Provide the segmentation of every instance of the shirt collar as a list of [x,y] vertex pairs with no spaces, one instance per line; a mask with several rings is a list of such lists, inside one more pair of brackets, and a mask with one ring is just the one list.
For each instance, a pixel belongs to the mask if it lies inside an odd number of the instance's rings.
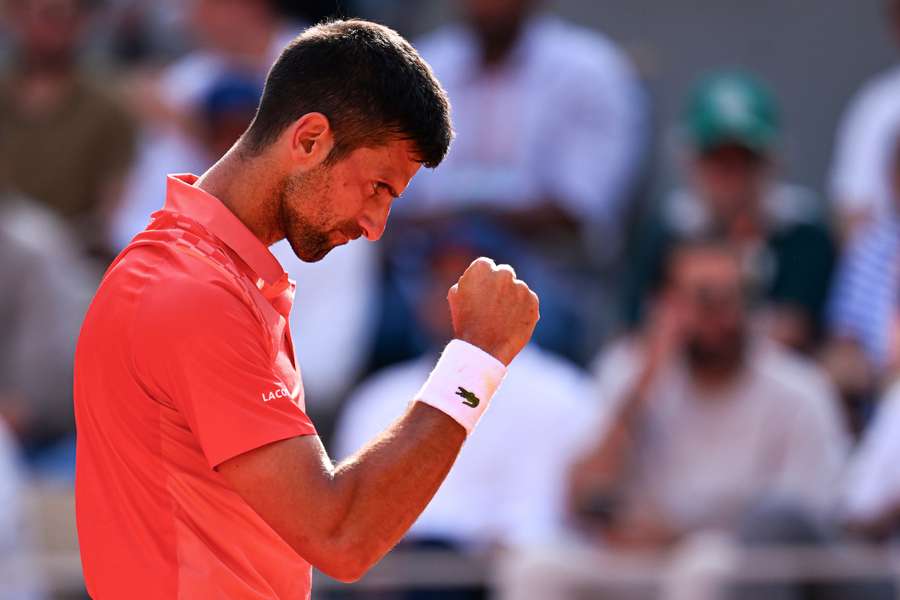
[[220,200],[194,185],[199,178],[194,174],[176,174],[167,176],[167,187],[165,209],[185,215],[199,223],[228,246],[259,276],[269,285],[288,280],[287,276],[279,262],[262,242]]

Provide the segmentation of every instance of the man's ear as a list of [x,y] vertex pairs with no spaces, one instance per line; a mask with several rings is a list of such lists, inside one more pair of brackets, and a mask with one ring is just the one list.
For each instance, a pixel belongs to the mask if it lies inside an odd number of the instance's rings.
[[326,116],[319,112],[305,113],[289,127],[292,159],[295,165],[304,168],[312,168],[324,162],[331,152],[334,146],[333,132]]

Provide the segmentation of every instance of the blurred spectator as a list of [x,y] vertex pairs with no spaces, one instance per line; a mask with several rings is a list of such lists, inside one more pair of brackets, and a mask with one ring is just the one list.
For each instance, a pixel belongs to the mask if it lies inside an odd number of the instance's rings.
[[[894,141],[892,133],[900,122],[900,66],[895,66],[869,82],[855,95],[845,113],[839,126],[830,177],[830,192],[845,239],[860,230],[860,226],[891,215],[894,209],[890,192],[891,183],[884,175],[892,154]],[[887,20],[896,41],[900,44],[900,0],[885,0]]]
[[[586,309],[578,303],[591,304],[589,292],[577,288],[597,288],[599,279],[578,271],[615,255],[624,232],[626,212],[647,137],[645,98],[630,64],[617,47],[605,37],[542,12],[540,0],[464,0],[462,4],[463,22],[444,27],[416,44],[445,87],[451,100],[456,138],[441,168],[419,174],[410,186],[406,202],[396,204],[395,214],[419,231],[447,219],[471,216],[489,220],[519,240],[532,252],[519,264],[542,298],[542,322],[535,335],[541,344],[577,357]],[[406,253],[407,230],[395,225],[389,237],[396,245],[396,253]],[[542,284],[529,274],[535,261],[554,277]],[[601,231],[602,248],[585,250],[585,237]]]
[[677,237],[720,235],[738,249],[748,282],[764,304],[770,336],[788,346],[809,353],[820,336],[822,314],[835,255],[834,247],[823,220],[823,211],[812,191],[777,181],[775,146],[780,127],[777,106],[769,90],[751,76],[734,71],[709,75],[696,86],[685,107],[682,129],[685,143],[687,188],[675,190],[663,201],[660,213],[648,228],[640,245],[635,284],[630,289],[628,310],[635,310],[659,276],[667,246]]
[[[588,376],[566,362],[530,345],[516,358],[487,415],[466,444],[445,482],[408,534],[407,541],[414,543],[436,542],[464,551],[489,549],[493,545],[515,545],[546,541],[558,535],[562,522],[562,493],[566,466],[583,440],[593,414]],[[430,346],[426,356],[387,368],[362,384],[349,400],[338,425],[335,443],[337,457],[346,457],[397,418],[428,376],[435,355],[452,334],[447,298],[448,291],[472,260],[484,251],[481,243],[471,234],[443,237],[427,253],[429,267],[418,298],[417,317]]]
[[881,385],[900,374],[900,304],[897,299],[900,288],[900,188],[900,121],[889,135],[893,141],[891,158],[880,177],[889,182],[892,210],[881,218],[858,226],[861,233],[850,240],[839,264],[829,302],[828,321],[830,338],[824,356],[824,361],[852,411],[857,431],[861,430],[866,418],[867,399],[873,395]]
[[503,226],[526,234],[543,233],[556,223],[573,232],[592,224],[603,225],[611,234],[619,235],[624,206],[646,139],[643,97],[630,64],[612,42],[600,35],[539,12],[539,0],[462,1],[465,22],[440,29],[416,45],[446,88],[454,108],[455,141],[446,161],[432,173],[422,173],[409,190],[408,213],[431,216],[470,210],[495,214]]
[[676,247],[667,265],[666,282],[642,334],[612,347],[597,363],[598,392],[604,404],[597,441],[572,468],[572,504],[581,524],[600,533],[611,546],[659,547],[708,528],[734,532],[751,510],[765,500],[795,506],[814,513],[829,506],[848,447],[831,386],[814,367],[752,332],[745,304],[741,259],[732,248],[713,241],[692,241]]
[[80,254],[71,250],[78,244],[54,214],[24,199],[5,193],[0,201],[0,277],[4,292],[0,297],[0,397],[0,416],[9,422],[30,457],[35,457],[61,439],[74,433],[74,419],[72,407],[72,365],[76,337],[96,281],[96,275],[87,268]]
[[208,104],[217,87],[228,81],[261,88],[268,69],[284,48],[301,28],[282,19],[275,0],[196,0],[181,7],[198,47],[158,73],[141,76],[131,84],[132,101],[143,120],[137,164],[129,177],[121,214],[117,215],[113,241],[120,250],[149,220],[149,215],[160,207],[165,196],[166,174],[204,171],[219,155],[202,145],[206,141],[198,138],[208,124],[202,121],[210,115]]
[[[148,193],[148,190],[156,190],[165,183],[166,175],[170,172],[203,172],[228,150],[242,134],[253,118],[263,86],[253,78],[235,73],[222,73],[196,100],[192,106],[185,108],[184,130],[185,142],[190,145],[191,151],[183,157],[176,152],[174,156],[167,156],[166,160],[185,159],[184,164],[171,164],[171,170],[167,171],[162,164],[147,160],[147,154],[143,154],[132,177],[129,193],[114,217],[112,236],[117,249],[126,246],[134,235],[143,230],[149,221],[151,214],[162,207],[162,195]],[[164,142],[156,149],[169,148],[168,144]]]
[[108,215],[118,201],[122,180],[133,154],[134,126],[131,118],[109,93],[108,86],[92,83],[78,67],[78,50],[87,30],[91,16],[91,0],[9,0],[5,5],[5,15],[15,40],[15,59],[11,70],[0,84],[0,166],[12,187],[52,209],[71,225],[88,249],[103,254]]

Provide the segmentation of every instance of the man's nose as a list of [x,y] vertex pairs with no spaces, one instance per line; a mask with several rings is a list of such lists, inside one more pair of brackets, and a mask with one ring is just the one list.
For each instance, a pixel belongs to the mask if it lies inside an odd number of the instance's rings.
[[363,214],[359,220],[358,223],[363,231],[364,236],[370,241],[377,241],[382,237],[386,228],[391,206],[389,202],[384,205],[370,210]]

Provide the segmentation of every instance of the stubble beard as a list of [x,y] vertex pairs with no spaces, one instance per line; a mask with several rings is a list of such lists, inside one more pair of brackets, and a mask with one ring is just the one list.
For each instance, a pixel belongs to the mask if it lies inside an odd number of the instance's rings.
[[[314,203],[322,203],[328,196],[329,186],[324,167],[319,167],[313,172],[286,177],[280,186],[278,202],[279,217],[286,238],[296,256],[305,262],[316,262],[324,258],[334,246],[330,239],[329,232],[322,227],[315,225],[311,219],[300,213],[301,204],[312,212]],[[322,204],[317,208],[322,213]],[[320,218],[325,216],[319,213]]]

